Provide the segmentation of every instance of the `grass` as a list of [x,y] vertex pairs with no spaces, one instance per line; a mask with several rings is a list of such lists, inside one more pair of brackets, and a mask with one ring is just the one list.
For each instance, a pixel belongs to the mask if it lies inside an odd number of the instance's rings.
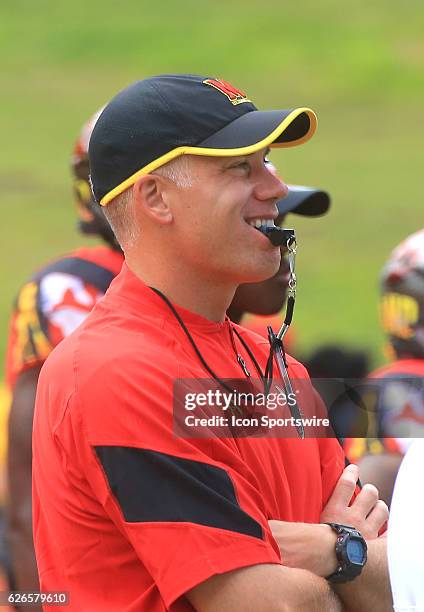
[[348,3],[325,0],[318,5],[310,0],[293,3],[270,0],[265,4],[251,0],[149,3],[144,0],[74,2],[17,0],[0,8],[0,51],[2,59],[2,144],[0,148],[1,218],[1,244],[0,359],[4,351],[7,323],[13,297],[22,281],[40,264],[84,242],[75,232],[68,167],[71,148],[82,122],[123,86],[146,75],[164,72],[196,72],[212,76],[222,76],[248,92],[258,106],[273,108],[307,104],[317,111],[320,121],[319,132],[307,146],[272,155],[286,181],[327,187],[334,199],[329,217],[319,220],[290,219],[299,234],[299,296],[296,312],[297,335],[302,351],[329,339],[367,347],[380,362],[382,338],[376,315],[378,273],[391,248],[422,224],[421,195],[423,124],[421,117],[424,88],[424,6],[417,0],[401,5],[394,0]]

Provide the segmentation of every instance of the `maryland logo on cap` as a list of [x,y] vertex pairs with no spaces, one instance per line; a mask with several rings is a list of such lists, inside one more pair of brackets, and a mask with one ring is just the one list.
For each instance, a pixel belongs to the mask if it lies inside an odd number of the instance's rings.
[[237,105],[246,102],[252,102],[247,97],[247,95],[243,92],[234,87],[230,84],[220,79],[207,79],[203,81],[203,84],[208,85],[214,88],[226,96],[233,105]]

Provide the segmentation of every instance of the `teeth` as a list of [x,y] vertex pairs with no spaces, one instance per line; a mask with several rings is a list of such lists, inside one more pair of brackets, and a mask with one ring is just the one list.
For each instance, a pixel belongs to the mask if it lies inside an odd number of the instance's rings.
[[249,221],[249,224],[254,227],[259,228],[262,226],[270,227],[274,227],[274,220],[270,219],[263,219],[257,218],[259,219],[254,219]]

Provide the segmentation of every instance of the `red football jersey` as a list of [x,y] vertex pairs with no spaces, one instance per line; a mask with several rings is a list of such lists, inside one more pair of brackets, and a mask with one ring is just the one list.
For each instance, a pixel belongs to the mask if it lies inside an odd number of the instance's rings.
[[[183,594],[211,576],[239,568],[262,563],[281,563],[279,551],[268,526],[268,519],[319,522],[320,515],[344,467],[344,455],[336,439],[220,438],[184,438],[173,435],[174,384],[177,379],[204,379],[209,377],[183,330],[165,302],[131,272],[124,263],[123,270],[80,328],[56,348],[41,370],[34,418],[33,465],[34,536],[42,591],[69,591],[70,597],[69,611],[152,612],[193,610]],[[238,354],[251,372],[256,367],[234,330],[242,336],[263,369],[268,355],[267,343],[256,335],[227,321],[217,324],[177,306],[176,309],[208,365],[222,378],[243,378]],[[307,373],[301,364],[287,357],[291,378],[307,379]],[[312,403],[318,400],[309,384],[306,400]]]
[[396,360],[372,372],[368,377],[368,381],[378,380],[379,384],[378,403],[375,410],[374,431],[369,438],[349,438],[344,441],[345,452],[351,462],[356,462],[365,454],[378,454],[385,452],[400,454],[404,454],[411,443],[414,437],[422,437],[424,430],[424,388],[422,384],[424,377],[424,359],[409,358]]
[[104,294],[113,278],[118,274],[122,266],[123,258],[122,254],[106,246],[80,248],[40,269],[19,291],[10,323],[6,357],[6,383],[12,389],[19,374],[26,369],[42,364],[55,346],[81,323],[97,302]]

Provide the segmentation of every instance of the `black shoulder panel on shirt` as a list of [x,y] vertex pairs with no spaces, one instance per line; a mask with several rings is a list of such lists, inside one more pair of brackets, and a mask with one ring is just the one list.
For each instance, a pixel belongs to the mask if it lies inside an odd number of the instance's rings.
[[95,446],[95,451],[104,469],[110,488],[118,503],[127,522],[188,522],[227,530],[263,539],[262,526],[240,508],[237,500],[233,484],[225,470],[206,463],[185,459],[155,451],[131,447],[113,446]]

